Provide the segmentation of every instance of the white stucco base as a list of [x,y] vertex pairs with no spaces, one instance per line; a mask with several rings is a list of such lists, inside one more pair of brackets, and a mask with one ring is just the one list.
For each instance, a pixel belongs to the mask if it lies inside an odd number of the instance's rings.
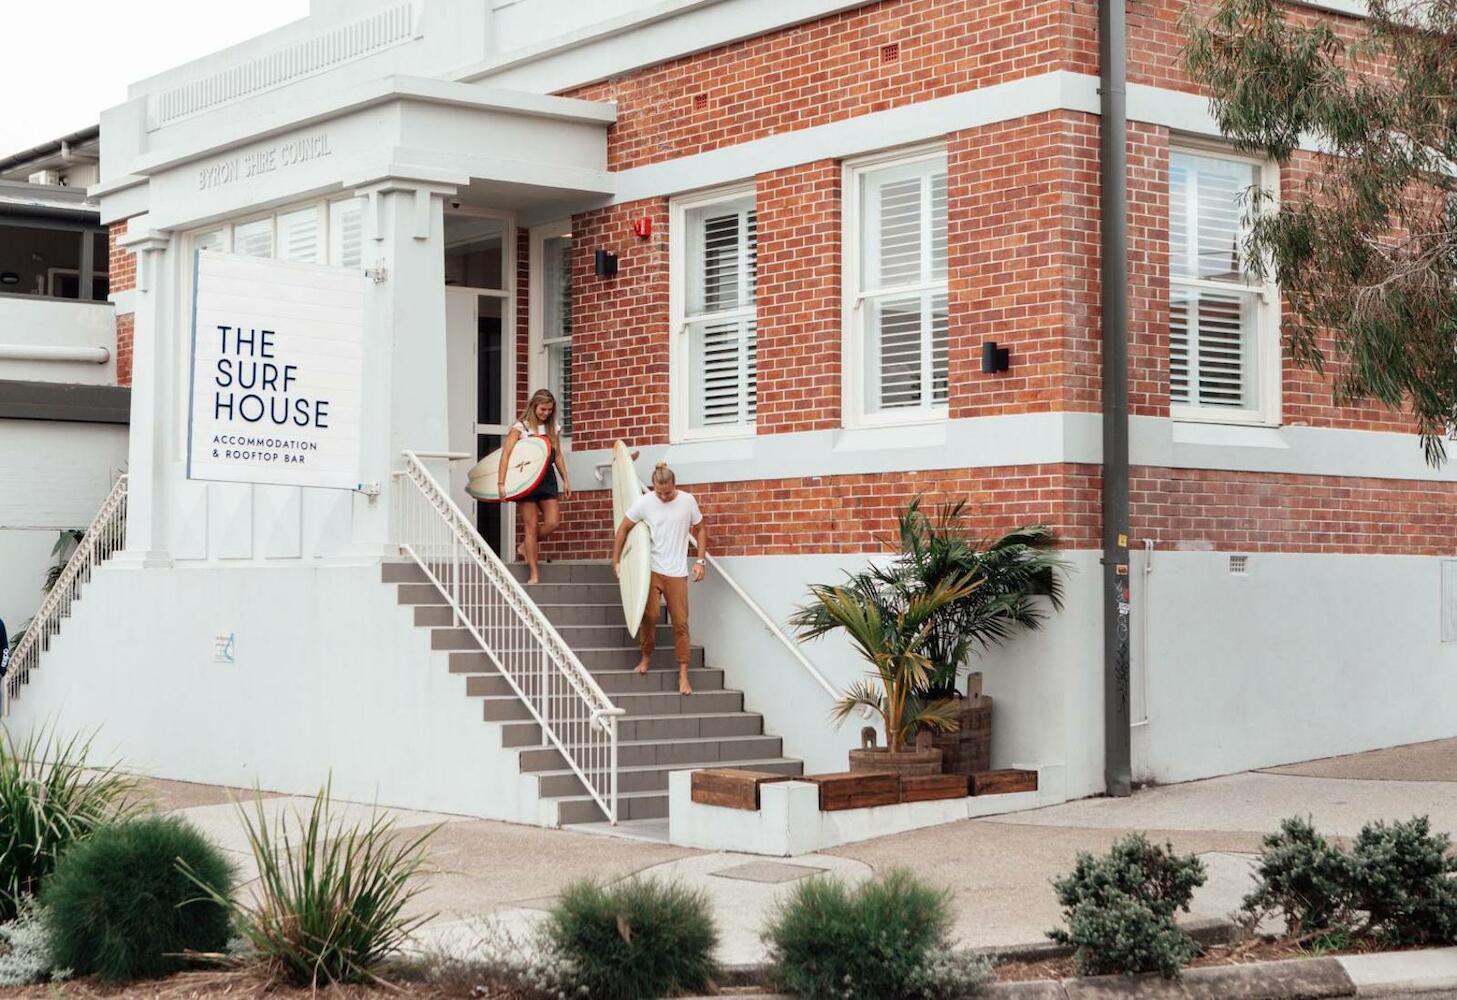
[[1038,791],[919,802],[826,812],[819,811],[819,787],[807,781],[773,782],[760,786],[760,810],[742,810],[695,803],[691,797],[691,771],[680,771],[670,774],[669,840],[675,845],[708,850],[722,850],[792,858],[841,845],[977,817],[1015,812],[1063,802],[1066,798],[1061,766],[1038,767]]
[[1142,574],[1143,556],[1133,563],[1134,703],[1145,702],[1147,713],[1134,712],[1133,750],[1135,779],[1166,783],[1457,735],[1457,643],[1441,642],[1441,559],[1437,557],[1250,553],[1243,575],[1231,573],[1229,552],[1155,552],[1152,574]]
[[[516,751],[500,746],[500,727],[482,721],[481,700],[465,696],[465,677],[448,673],[446,654],[430,651],[428,630],[413,627],[411,608],[397,605],[395,588],[381,583],[379,565],[141,569],[109,564],[101,568],[18,698],[7,722],[13,735],[51,723],[66,732],[96,733],[96,759],[119,761],[126,770],[159,777],[310,795],[332,777],[334,795],[342,799],[543,824],[532,779],[520,775]],[[235,663],[213,662],[213,636],[235,633]]]

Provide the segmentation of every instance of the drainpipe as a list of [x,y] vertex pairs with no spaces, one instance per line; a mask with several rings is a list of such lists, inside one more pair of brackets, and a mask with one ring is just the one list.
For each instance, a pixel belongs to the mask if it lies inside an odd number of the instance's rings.
[[1126,0],[1100,0],[1099,23],[1100,53],[1100,183],[1102,399],[1102,473],[1105,783],[1109,796],[1128,796],[1131,792],[1130,711],[1130,594],[1128,542],[1129,492],[1127,364],[1127,233]]

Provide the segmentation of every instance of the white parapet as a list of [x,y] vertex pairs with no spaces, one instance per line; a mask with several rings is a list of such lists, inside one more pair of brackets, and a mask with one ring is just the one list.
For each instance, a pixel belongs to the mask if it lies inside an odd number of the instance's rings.
[[758,811],[736,809],[695,803],[691,795],[692,771],[676,771],[669,775],[669,841],[677,846],[785,857],[799,856],[841,845],[961,820],[1033,809],[1066,801],[1064,769],[1061,764],[1017,766],[1038,773],[1038,791],[918,802],[827,812],[819,810],[819,788],[812,782],[792,780],[761,785]]

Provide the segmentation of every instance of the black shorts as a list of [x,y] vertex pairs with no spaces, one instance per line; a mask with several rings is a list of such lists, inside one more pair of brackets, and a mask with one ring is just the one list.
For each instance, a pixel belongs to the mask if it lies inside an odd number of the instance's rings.
[[548,465],[545,476],[533,491],[528,495],[518,498],[517,502],[536,502],[544,500],[555,500],[559,498],[560,492],[554,465]]

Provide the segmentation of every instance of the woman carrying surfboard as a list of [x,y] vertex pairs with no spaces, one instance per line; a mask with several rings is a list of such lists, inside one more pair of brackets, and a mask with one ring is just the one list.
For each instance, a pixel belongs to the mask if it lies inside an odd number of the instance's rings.
[[557,405],[554,395],[544,387],[533,394],[520,418],[512,427],[501,452],[498,474],[498,496],[505,496],[510,455],[517,442],[525,438],[536,438],[548,447],[550,454],[544,476],[532,492],[516,499],[524,528],[524,541],[517,546],[517,553],[526,559],[529,569],[528,586],[539,583],[538,559],[541,542],[552,534],[560,524],[559,498],[570,499],[571,491],[565,459],[560,444],[560,427],[557,421]]

